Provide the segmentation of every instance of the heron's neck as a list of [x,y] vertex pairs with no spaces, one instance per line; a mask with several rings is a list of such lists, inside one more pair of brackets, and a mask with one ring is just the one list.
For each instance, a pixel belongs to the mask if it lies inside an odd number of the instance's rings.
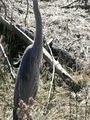
[[38,48],[38,50],[39,52],[42,48],[43,41],[42,40],[42,21],[40,12],[38,6],[38,0],[33,0],[33,8],[35,16],[36,24],[36,32],[34,40],[34,45],[33,46],[34,48]]

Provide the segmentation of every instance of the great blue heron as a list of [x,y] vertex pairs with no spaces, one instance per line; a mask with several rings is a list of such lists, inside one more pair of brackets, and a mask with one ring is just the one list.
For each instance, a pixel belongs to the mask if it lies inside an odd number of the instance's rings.
[[36,24],[36,32],[33,45],[31,47],[31,45],[27,47],[23,55],[20,65],[18,72],[17,78],[15,86],[14,95],[14,101],[13,116],[13,120],[18,120],[17,111],[19,101],[22,100],[27,104],[28,104],[28,99],[31,97],[33,97],[34,100],[37,92],[39,77],[39,69],[41,60],[42,52],[43,41],[42,38],[42,21],[40,12],[38,6],[38,0],[33,0],[33,8],[35,16]]

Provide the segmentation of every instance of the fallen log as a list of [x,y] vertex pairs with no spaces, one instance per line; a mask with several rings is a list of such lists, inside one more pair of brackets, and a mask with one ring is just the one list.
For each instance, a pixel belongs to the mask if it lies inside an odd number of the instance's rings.
[[[76,61],[75,57],[71,56],[69,52],[60,48],[58,48],[58,46],[54,44],[53,43],[52,39],[50,39],[47,43],[46,40],[42,40],[44,41],[44,46],[46,50],[50,53],[49,51],[50,51],[48,47],[49,44],[51,50],[52,50],[53,55],[57,61],[58,58],[59,63],[65,65],[69,67],[73,70],[76,71],[77,69],[77,71],[81,69],[81,65],[80,62],[76,63]],[[27,30],[27,29],[20,26],[21,25],[15,25],[23,32],[33,40],[34,40],[34,35],[33,31],[29,30]]]
[[[73,79],[61,65],[59,62],[54,59],[53,61],[52,58],[52,57],[44,47],[43,48],[43,56],[46,61],[47,61],[52,67],[54,63],[55,67],[55,71],[63,80],[69,87],[72,91],[76,92],[80,91],[81,88],[80,85],[77,84]],[[24,40],[26,44],[27,42],[27,45],[32,44],[33,44],[34,41],[23,32],[15,25],[10,24],[9,22],[2,17],[0,17],[0,24],[4,24],[4,25],[8,30],[13,31],[14,35],[16,35],[20,37],[20,39]]]

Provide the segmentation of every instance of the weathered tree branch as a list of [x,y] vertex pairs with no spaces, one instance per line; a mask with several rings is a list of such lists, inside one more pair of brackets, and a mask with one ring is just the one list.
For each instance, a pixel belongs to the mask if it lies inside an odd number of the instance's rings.
[[74,0],[74,1],[65,6],[60,7],[62,8],[68,8],[74,3],[80,1],[78,0]]

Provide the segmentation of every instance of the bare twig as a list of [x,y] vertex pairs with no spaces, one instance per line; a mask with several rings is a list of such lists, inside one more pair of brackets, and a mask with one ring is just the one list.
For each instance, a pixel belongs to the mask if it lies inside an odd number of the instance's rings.
[[[52,79],[49,92],[48,99],[49,103],[50,102],[52,90],[54,79],[55,70],[55,66],[53,62],[53,68]],[[54,61],[54,56],[53,59]]]
[[13,120],[13,114],[12,113],[9,117],[9,118],[6,119],[8,120]]
[[73,3],[78,2],[80,0],[76,0],[72,2],[65,6],[60,7],[62,8],[66,8],[70,7]]
[[26,21],[28,14],[29,8],[29,4],[28,0],[26,0],[27,2],[27,12],[25,18],[25,27],[26,25]]
[[[54,62],[53,63],[53,69],[52,78],[51,82],[50,87],[48,98],[48,104],[49,104],[51,97],[52,90],[54,79],[55,67]],[[52,61],[54,61],[54,56],[53,55],[52,51],[49,45],[50,44],[47,44],[50,51],[52,57]]]
[[14,80],[15,80],[16,76],[14,72],[13,71],[12,67],[7,56],[3,47],[1,43],[3,40],[3,36],[1,34],[0,43],[0,47],[4,56],[6,60],[11,74]]
[[5,20],[7,15],[6,5],[3,0],[0,0],[4,7],[5,11]]

